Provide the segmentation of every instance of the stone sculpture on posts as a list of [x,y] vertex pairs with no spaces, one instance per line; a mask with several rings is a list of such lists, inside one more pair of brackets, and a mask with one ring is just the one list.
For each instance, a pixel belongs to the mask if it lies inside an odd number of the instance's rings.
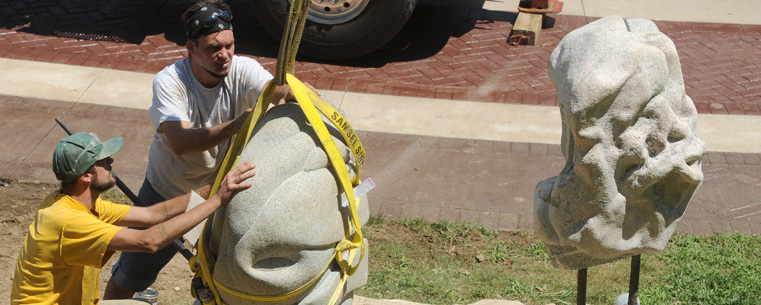
[[697,132],[697,112],[691,99],[686,94],[678,55],[674,44],[652,21],[644,19],[623,19],[617,16],[609,16],[593,22],[568,34],[553,51],[548,64],[548,72],[557,90],[562,122],[562,150],[566,163],[559,175],[541,182],[536,186],[534,230],[546,244],[552,263],[559,268],[581,270],[622,258],[663,250],[673,233],[689,202],[702,181],[701,161],[706,149]]

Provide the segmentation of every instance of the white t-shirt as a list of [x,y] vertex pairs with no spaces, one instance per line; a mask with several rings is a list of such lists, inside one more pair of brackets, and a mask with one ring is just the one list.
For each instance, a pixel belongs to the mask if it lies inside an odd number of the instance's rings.
[[[192,128],[213,126],[234,119],[253,106],[267,83],[274,77],[252,58],[233,56],[229,74],[215,88],[207,88],[200,84],[192,74],[189,59],[180,60],[165,68],[156,75],[153,82],[153,103],[150,109],[150,114],[156,130],[163,121],[182,121],[189,122]],[[150,146],[148,167],[146,177],[156,191],[166,199],[172,198],[187,193],[191,190],[214,181],[216,171],[224,158],[232,139],[227,140],[214,147],[202,152],[178,155],[173,152],[164,134],[157,131]]]

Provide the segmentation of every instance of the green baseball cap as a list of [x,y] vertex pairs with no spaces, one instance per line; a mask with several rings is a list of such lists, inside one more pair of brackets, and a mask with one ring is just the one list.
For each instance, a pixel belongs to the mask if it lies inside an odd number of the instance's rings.
[[64,182],[70,182],[75,180],[89,169],[96,161],[107,158],[120,150],[123,145],[123,140],[121,136],[114,137],[104,142],[101,141],[96,134],[82,132],[67,137],[60,141],[56,146],[53,157],[53,171],[58,179]]

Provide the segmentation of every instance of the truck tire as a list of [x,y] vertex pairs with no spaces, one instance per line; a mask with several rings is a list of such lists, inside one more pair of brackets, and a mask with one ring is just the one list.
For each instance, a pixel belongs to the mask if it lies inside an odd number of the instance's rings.
[[[327,60],[348,60],[364,55],[378,49],[384,45],[396,35],[406,23],[416,6],[417,0],[311,0],[310,9],[299,48],[299,54],[318,59]],[[278,40],[282,37],[290,6],[291,0],[250,0],[250,4],[263,26]]]

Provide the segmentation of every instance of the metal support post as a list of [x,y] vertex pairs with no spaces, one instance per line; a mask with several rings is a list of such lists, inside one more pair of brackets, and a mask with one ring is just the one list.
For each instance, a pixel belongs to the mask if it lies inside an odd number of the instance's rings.
[[630,281],[629,286],[628,305],[638,305],[637,299],[638,297],[639,282],[640,272],[641,254],[637,254],[639,255],[632,256],[631,265]]
[[577,270],[577,305],[586,305],[586,299],[587,277],[587,268]]

